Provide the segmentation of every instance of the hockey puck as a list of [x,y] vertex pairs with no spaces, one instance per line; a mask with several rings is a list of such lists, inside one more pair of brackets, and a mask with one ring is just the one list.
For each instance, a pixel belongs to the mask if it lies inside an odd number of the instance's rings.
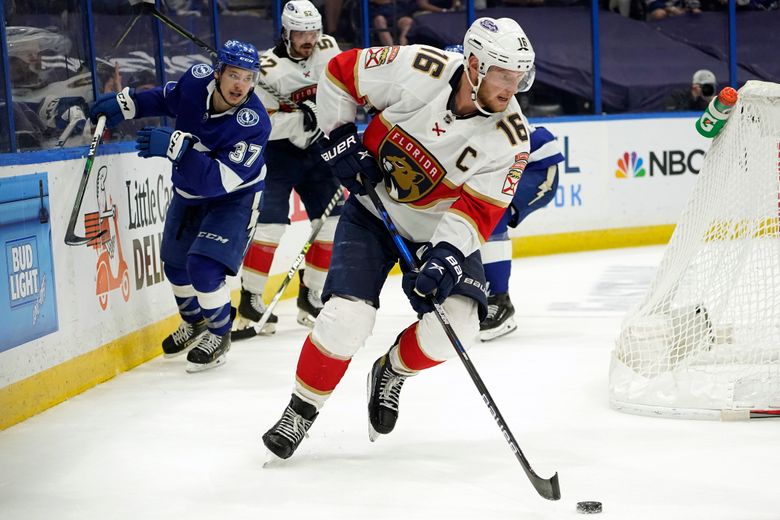
[[597,514],[602,512],[602,503],[595,501],[584,501],[577,503],[577,512],[583,514]]

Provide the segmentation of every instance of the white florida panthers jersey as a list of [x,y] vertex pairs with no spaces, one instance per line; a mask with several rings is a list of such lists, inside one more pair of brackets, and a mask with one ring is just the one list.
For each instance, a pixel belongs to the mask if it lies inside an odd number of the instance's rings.
[[[329,60],[340,52],[335,38],[322,34],[310,58],[298,60],[289,57],[284,45],[280,44],[263,52],[260,57],[261,63],[261,75],[259,81],[268,85],[295,103],[299,103],[305,100],[315,101],[318,82]],[[305,133],[303,129],[303,113],[281,103],[272,95],[258,87],[256,91],[271,117],[272,129],[270,140],[288,139],[299,148],[307,148],[313,133]]]
[[[488,237],[510,203],[529,157],[529,137],[528,124],[514,97],[504,112],[486,116],[479,113],[465,117],[456,117],[451,110],[463,69],[463,56],[424,46],[412,45],[399,47],[384,47],[345,51],[329,62],[325,76],[320,81],[317,97],[319,125],[327,135],[332,129],[354,120],[357,104],[366,104],[379,112],[364,131],[363,143],[378,161],[385,174],[385,188],[376,190],[403,237],[418,242],[447,242],[457,247],[466,255],[473,254]],[[357,199],[376,215],[373,205],[365,195]]]

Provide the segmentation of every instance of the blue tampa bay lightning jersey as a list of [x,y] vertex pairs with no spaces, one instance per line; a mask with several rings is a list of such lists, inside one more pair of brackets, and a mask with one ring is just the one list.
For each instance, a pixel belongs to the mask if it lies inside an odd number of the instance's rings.
[[549,166],[557,164],[564,161],[564,158],[557,143],[554,135],[544,127],[531,125],[530,144],[530,154],[526,169],[531,169],[546,170]]
[[206,64],[197,64],[192,67],[177,81],[149,90],[135,93],[136,117],[167,116],[176,118],[176,129],[197,136],[198,142],[184,154],[178,164],[172,166],[172,183],[177,192],[186,199],[198,199],[218,197],[236,193],[256,192],[262,190],[266,170],[263,152],[271,131],[270,120],[265,108],[255,93],[251,93],[244,104],[219,114],[211,113],[211,97],[217,89],[212,67]]

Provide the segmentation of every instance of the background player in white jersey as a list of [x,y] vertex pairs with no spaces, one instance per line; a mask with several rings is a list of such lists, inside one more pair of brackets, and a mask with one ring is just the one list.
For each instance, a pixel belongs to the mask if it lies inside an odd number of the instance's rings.
[[[289,203],[291,191],[295,188],[311,221],[320,218],[339,187],[339,183],[320,156],[319,147],[313,142],[322,135],[317,123],[316,91],[318,81],[328,61],[339,52],[335,39],[322,33],[322,19],[314,5],[307,0],[290,0],[282,11],[282,36],[279,45],[261,54],[261,80],[297,104],[300,110],[285,106],[262,90],[258,92],[270,114],[273,130],[264,156],[268,168],[258,224],[242,270],[242,288],[239,315],[233,335],[234,339],[254,336],[255,332],[252,322],[258,322],[265,310],[262,297],[275,252],[289,223]],[[306,254],[306,268],[303,272],[297,303],[299,309],[298,322],[311,327],[322,306],[320,297],[331,256],[333,237],[341,207],[341,202],[332,212]],[[272,314],[263,332],[272,332],[278,319]]]
[[233,319],[226,276],[237,274],[253,231],[266,167],[262,154],[271,130],[267,111],[253,91],[260,68],[258,53],[251,44],[230,40],[218,51],[218,63],[215,69],[206,64],[193,65],[178,81],[168,82],[165,86],[139,92],[126,88],[120,92],[100,95],[89,114],[95,121],[100,114],[105,114],[110,127],[126,119],[163,115],[176,118],[176,129],[147,127],[138,132],[137,147],[140,157],[162,157],[171,160],[173,195],[166,214],[161,251],[166,276],[171,284],[183,323],[161,345],[167,358],[187,352],[188,371],[193,372],[220,365],[230,347],[230,331]]
[[[322,153],[351,194],[345,205],[336,233],[332,261],[323,292],[325,304],[299,355],[293,395],[280,420],[262,436],[265,446],[281,459],[291,456],[346,370],[353,356],[371,335],[383,285],[399,254],[360,181],[382,184],[376,190],[403,239],[422,261],[421,271],[404,273],[403,287],[420,318],[400,333],[388,352],[376,361],[368,377],[371,439],[393,431],[398,414],[400,392],[406,378],[440,363],[456,354],[432,311],[431,298],[442,304],[458,337],[466,348],[478,341],[479,323],[486,313],[485,281],[479,249],[511,202],[529,155],[528,128],[514,94],[529,87],[533,77],[534,52],[524,32],[513,19],[480,18],[466,31],[464,56],[419,45],[348,50],[330,61],[316,98],[321,109],[320,126],[329,137]],[[364,103],[381,112],[371,120],[360,142],[353,122],[358,104]]]

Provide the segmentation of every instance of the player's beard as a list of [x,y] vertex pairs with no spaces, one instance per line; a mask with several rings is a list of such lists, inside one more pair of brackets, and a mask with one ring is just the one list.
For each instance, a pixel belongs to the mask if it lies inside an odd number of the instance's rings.
[[511,96],[505,103],[498,99],[498,93],[491,94],[489,95],[485,93],[485,89],[480,88],[477,93],[477,101],[484,110],[488,112],[495,113],[503,112],[507,108],[510,101],[511,101]]
[[308,47],[304,47],[304,45],[300,45],[293,49],[294,53],[300,58],[307,59],[313,54],[314,48],[313,44]]

